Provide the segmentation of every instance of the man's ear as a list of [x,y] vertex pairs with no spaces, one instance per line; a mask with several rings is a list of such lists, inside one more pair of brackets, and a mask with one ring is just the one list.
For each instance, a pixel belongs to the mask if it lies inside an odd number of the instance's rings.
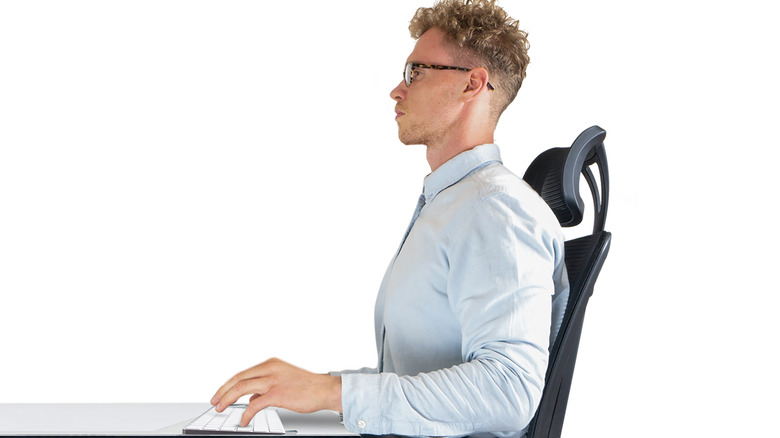
[[463,90],[464,96],[470,98],[475,97],[483,91],[488,91],[488,82],[489,76],[487,70],[481,67],[478,67],[471,70],[469,76],[469,81],[466,85],[465,89]]

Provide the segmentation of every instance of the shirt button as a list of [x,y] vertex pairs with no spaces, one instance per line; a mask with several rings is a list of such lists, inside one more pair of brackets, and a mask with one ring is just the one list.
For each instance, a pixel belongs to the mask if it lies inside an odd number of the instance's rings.
[[357,422],[357,426],[362,429],[366,427],[366,422],[364,420],[360,420]]

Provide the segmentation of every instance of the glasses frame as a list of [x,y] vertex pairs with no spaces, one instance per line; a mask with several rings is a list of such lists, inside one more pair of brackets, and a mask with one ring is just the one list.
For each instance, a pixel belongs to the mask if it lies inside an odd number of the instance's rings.
[[[420,63],[408,62],[405,67],[403,75],[405,85],[408,87],[412,84],[414,75],[414,68],[422,68],[440,70],[451,70],[464,71],[469,72],[475,68],[468,68],[451,66],[439,65],[424,64]],[[490,91],[493,91],[495,89],[488,81],[487,86]]]

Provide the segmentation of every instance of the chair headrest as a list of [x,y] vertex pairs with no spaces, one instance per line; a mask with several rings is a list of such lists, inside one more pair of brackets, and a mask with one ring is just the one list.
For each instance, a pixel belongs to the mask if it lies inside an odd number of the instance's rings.
[[[607,132],[598,126],[592,126],[581,133],[570,147],[549,149],[538,156],[528,168],[523,178],[541,196],[554,212],[561,226],[570,227],[580,224],[583,218],[584,204],[579,192],[580,174],[585,175],[593,198],[594,208],[594,233],[604,230],[608,201],[609,183],[607,161],[603,142]],[[597,164],[600,177],[600,188],[590,168],[592,164]]]

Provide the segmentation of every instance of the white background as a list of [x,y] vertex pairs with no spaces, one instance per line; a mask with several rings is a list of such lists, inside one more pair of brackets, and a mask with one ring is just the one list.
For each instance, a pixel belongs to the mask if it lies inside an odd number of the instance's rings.
[[[379,2],[4,1],[0,8],[0,402],[205,402],[230,375],[274,355],[315,372],[374,365],[373,301],[382,276],[408,222],[428,169],[423,148],[399,144],[389,91],[399,82],[404,61],[414,45],[406,26],[416,8],[431,1],[392,0]],[[768,2],[666,1],[647,3],[615,1],[504,2],[504,7],[530,35],[532,64],[517,100],[504,115],[496,135],[506,165],[520,175],[535,155],[550,147],[568,146],[580,131],[596,123],[606,129],[612,189],[607,228],[615,234],[612,249],[589,306],[563,436],[741,436],[770,434],[778,389],[776,256],[778,113],[777,25]]]

